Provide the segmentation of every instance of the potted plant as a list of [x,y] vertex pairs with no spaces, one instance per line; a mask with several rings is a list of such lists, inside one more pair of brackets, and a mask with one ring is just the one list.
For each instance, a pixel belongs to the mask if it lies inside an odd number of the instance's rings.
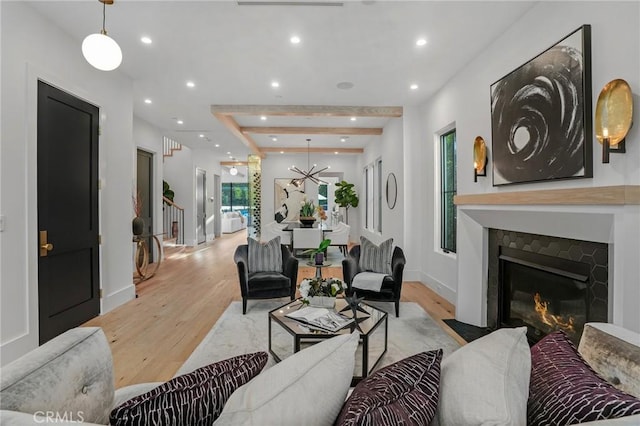
[[346,208],[346,223],[348,223],[348,211],[349,207],[358,207],[359,199],[353,188],[354,188],[354,184],[347,182],[343,180],[343,181],[336,183],[335,198],[335,203],[342,207]]
[[170,186],[167,182],[163,180],[163,197],[173,202],[174,200],[175,193],[174,192],[170,187]]
[[310,254],[310,262],[315,262],[316,265],[322,265],[324,261],[324,254],[331,243],[331,239],[324,239],[319,245],[317,249],[309,249],[304,251],[303,254]]
[[316,220],[314,216],[315,208],[313,201],[309,201],[305,198],[301,203],[300,216],[300,221],[304,227],[311,227]]

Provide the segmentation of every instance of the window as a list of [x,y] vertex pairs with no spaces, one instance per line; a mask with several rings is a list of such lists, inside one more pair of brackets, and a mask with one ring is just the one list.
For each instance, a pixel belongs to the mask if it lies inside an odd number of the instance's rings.
[[365,167],[364,174],[365,198],[365,228],[371,231],[381,232],[382,230],[382,171],[382,160],[377,158],[376,162]]
[[328,211],[328,185],[323,183],[322,183],[318,185],[318,205],[322,207],[325,211]]
[[248,183],[222,183],[222,212],[238,211],[245,216],[247,216],[249,203],[248,198]]
[[441,233],[441,247],[443,251],[456,253],[456,226],[457,210],[452,198],[456,195],[457,190],[456,177],[456,131],[453,129],[441,135],[440,140],[441,180],[440,178],[441,194],[440,200],[441,208]]
[[382,229],[382,160],[378,159],[376,162],[376,187],[377,185],[376,194],[377,199],[376,202],[376,207],[374,211],[374,215],[376,224],[376,230],[381,233]]

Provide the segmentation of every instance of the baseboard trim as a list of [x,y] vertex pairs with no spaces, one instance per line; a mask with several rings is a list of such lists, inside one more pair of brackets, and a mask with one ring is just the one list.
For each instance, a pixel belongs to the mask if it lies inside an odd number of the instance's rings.
[[418,281],[425,285],[438,294],[438,295],[443,297],[450,303],[454,306],[456,306],[457,294],[455,290],[430,275],[420,271]]
[[37,333],[27,332],[1,344],[0,347],[0,365],[3,366],[19,358],[25,354],[38,347],[38,338]]
[[136,291],[135,286],[136,285],[132,284],[113,293],[107,295],[103,299],[101,305],[101,314],[104,314],[129,301],[136,297]]

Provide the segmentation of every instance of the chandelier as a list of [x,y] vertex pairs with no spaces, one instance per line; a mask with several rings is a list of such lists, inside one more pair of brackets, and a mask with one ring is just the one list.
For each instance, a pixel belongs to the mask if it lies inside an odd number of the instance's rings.
[[311,168],[309,159],[310,155],[310,143],[311,139],[306,139],[307,143],[307,171],[301,169],[294,165],[288,168],[288,170],[295,172],[302,176],[297,178],[292,179],[290,183],[295,186],[299,187],[303,184],[306,179],[308,179],[316,184],[328,184],[327,182],[320,179],[316,176],[320,173],[330,168],[330,166],[325,167],[321,169],[316,170],[317,165],[315,163]]

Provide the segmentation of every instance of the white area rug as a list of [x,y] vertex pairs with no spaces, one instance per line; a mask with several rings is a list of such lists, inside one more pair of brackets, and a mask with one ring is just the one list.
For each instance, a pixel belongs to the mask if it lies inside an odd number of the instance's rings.
[[[263,301],[248,301],[247,315],[242,315],[242,302],[234,302],[230,305],[190,357],[176,375],[184,374],[204,365],[242,354],[260,351],[268,352],[268,312],[288,302],[288,298]],[[388,348],[377,368],[390,364],[406,357],[420,352],[442,348],[445,357],[459,347],[458,343],[441,329],[437,324],[416,302],[400,302],[400,318],[395,317],[393,303],[385,303],[367,302],[388,313]],[[271,356],[266,368],[272,366],[275,362]],[[294,341],[292,337],[282,332],[286,340]]]

